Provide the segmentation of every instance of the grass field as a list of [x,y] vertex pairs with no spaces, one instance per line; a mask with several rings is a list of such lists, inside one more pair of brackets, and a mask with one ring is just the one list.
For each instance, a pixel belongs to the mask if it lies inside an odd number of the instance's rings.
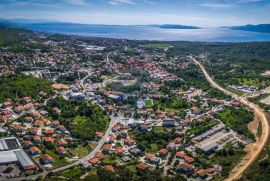
[[146,100],[145,103],[145,107],[152,107],[153,105],[153,100]]
[[226,87],[227,90],[239,96],[243,95],[245,93],[241,91],[233,88],[231,87]]
[[241,84],[243,85],[254,86],[258,88],[260,84],[260,82],[258,78],[251,79],[243,78],[237,78],[237,81]]
[[52,158],[53,156],[54,162],[52,164],[54,168],[56,168],[64,166],[68,164],[68,163],[65,158],[65,155],[61,156],[63,155],[58,155],[53,151],[55,150],[49,150],[48,153]]
[[170,47],[170,45],[169,44],[161,43],[151,43],[153,44],[148,44],[142,45],[147,48],[161,49],[165,49]]
[[69,149],[69,152],[73,155],[80,157],[82,157],[86,156],[89,152],[95,148],[97,144],[90,144],[89,146],[85,146],[85,147],[81,145],[80,144],[77,148],[73,149]]
[[61,172],[61,174],[59,176],[65,177],[70,179],[73,178],[77,178],[83,174],[82,170],[78,167],[74,167],[76,168],[71,169]]

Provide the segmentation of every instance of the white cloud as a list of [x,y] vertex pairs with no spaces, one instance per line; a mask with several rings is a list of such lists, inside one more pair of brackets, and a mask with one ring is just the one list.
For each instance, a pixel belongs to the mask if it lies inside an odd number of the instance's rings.
[[134,0],[110,0],[109,3],[113,5],[126,4],[131,4],[129,5],[135,4]]
[[65,0],[65,4],[66,3],[74,5],[82,5],[86,4],[84,0]]
[[148,0],[144,0],[144,3],[152,5],[156,4],[155,3],[155,2]]
[[199,4],[199,6],[204,7],[210,8],[221,9],[226,9],[234,7],[234,5],[233,4],[219,3],[202,3],[204,4]]
[[239,4],[252,3],[259,2],[263,0],[238,0],[237,3]]

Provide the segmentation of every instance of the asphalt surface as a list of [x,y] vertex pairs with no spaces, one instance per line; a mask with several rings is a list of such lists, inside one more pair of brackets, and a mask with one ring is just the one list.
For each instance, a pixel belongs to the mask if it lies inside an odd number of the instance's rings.
[[253,148],[250,151],[248,158],[247,158],[236,166],[230,174],[228,178],[224,179],[227,181],[231,181],[235,180],[240,179],[243,174],[256,160],[263,149],[267,144],[269,136],[269,123],[265,114],[263,110],[257,105],[249,101],[244,97],[239,96],[227,90],[222,87],[212,79],[202,64],[196,60],[191,56],[190,57],[194,62],[196,64],[199,66],[208,82],[214,87],[218,89],[228,95],[237,100],[251,108],[258,117],[262,124],[262,133],[260,138],[253,144]]

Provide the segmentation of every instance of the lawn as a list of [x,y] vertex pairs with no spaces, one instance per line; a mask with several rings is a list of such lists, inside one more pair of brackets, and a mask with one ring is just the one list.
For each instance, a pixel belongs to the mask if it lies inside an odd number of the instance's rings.
[[129,164],[125,167],[128,168],[130,171],[135,172],[136,172],[136,164]]
[[228,86],[227,85],[226,89],[231,92],[239,96],[243,95],[245,93],[242,91],[238,90]]
[[152,44],[148,44],[142,45],[147,48],[161,49],[165,49],[170,47],[170,45],[165,43],[150,43]]
[[53,151],[55,150],[49,150],[48,153],[52,158],[53,156],[54,162],[52,164],[54,168],[56,168],[64,166],[70,163],[66,161],[65,156],[66,155],[58,155]]
[[258,78],[251,79],[243,78],[237,78],[237,80],[240,84],[250,86],[254,86],[258,88],[260,84],[260,82]]
[[76,168],[71,169],[61,172],[61,174],[59,176],[65,177],[70,179],[73,178],[77,178],[83,174],[83,171],[78,167],[74,167]]
[[83,157],[87,155],[89,152],[95,148],[97,144],[93,144],[95,143],[88,145],[87,144],[86,146],[80,145],[76,148],[72,149],[68,149],[71,154],[79,157]]
[[153,105],[153,100],[146,100],[145,103],[145,107],[152,107]]

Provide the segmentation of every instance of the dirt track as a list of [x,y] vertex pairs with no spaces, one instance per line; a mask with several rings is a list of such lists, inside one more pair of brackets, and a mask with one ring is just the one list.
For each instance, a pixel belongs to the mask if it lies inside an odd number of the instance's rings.
[[227,181],[231,181],[239,179],[243,174],[252,164],[256,160],[266,144],[267,144],[268,139],[269,135],[269,124],[266,116],[264,112],[260,107],[244,98],[236,95],[229,91],[225,89],[218,84],[210,77],[208,73],[205,69],[202,64],[201,64],[196,60],[192,57],[191,57],[194,62],[200,67],[204,74],[208,82],[214,87],[218,89],[228,95],[229,95],[235,99],[239,100],[242,103],[250,107],[254,112],[254,113],[261,122],[262,124],[262,132],[261,137],[256,140],[256,142],[247,146],[248,152],[246,156],[243,159],[231,172],[228,178],[224,179]]

